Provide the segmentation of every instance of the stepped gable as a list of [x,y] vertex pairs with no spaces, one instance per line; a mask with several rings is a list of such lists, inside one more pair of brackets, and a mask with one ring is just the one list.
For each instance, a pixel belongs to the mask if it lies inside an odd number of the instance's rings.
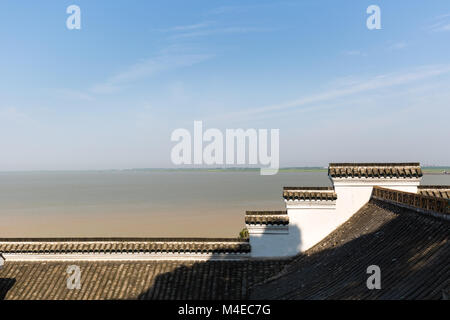
[[419,163],[329,163],[328,174],[331,178],[418,178],[423,176],[423,174]]

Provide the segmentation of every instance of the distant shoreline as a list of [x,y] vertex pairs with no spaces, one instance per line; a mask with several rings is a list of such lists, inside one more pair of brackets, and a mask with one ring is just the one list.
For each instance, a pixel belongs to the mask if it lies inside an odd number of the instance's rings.
[[[121,169],[111,169],[89,170],[40,170],[18,171],[0,171],[0,173],[72,173],[95,172],[106,172],[104,173],[113,172],[259,172],[260,168],[231,167],[229,168],[143,168]],[[278,169],[280,173],[293,173],[314,172],[319,173],[328,171],[328,169],[323,167],[286,167]],[[423,174],[442,175],[450,174],[450,167],[441,166],[437,167],[422,167]]]

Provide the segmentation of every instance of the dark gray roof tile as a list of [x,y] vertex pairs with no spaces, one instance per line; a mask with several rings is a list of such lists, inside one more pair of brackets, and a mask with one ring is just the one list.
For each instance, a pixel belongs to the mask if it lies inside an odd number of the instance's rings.
[[337,199],[337,195],[332,187],[283,187],[283,198],[286,200],[293,200],[314,201],[333,201]]
[[450,199],[450,186],[441,185],[437,186],[433,186],[421,185],[422,186],[418,186],[418,193],[424,195],[441,198]]
[[231,240],[222,241],[215,239],[204,239],[200,241],[185,239],[180,240],[176,239],[171,239],[167,241],[148,241],[144,240],[138,241],[132,241],[124,240],[119,238],[115,240],[112,238],[108,240],[85,240],[81,239],[68,241],[58,241],[54,239],[0,239],[0,252],[5,253],[44,253],[48,254],[63,253],[67,254],[72,253],[128,253],[139,252],[143,253],[160,252],[170,252],[174,253],[183,252],[216,252],[247,253],[251,250],[248,241],[235,239]]
[[328,173],[331,178],[414,178],[421,177],[423,174],[419,163],[329,163]]
[[286,215],[246,215],[245,219],[245,223],[248,225],[288,225],[289,223],[289,217]]
[[[156,300],[167,299],[199,299],[206,300],[214,299],[218,300],[227,299],[246,299],[249,287],[280,271],[286,261],[280,260],[268,260],[264,261],[211,261],[203,262],[181,261],[87,261],[47,262],[7,262],[0,271],[0,297],[10,300],[26,300],[30,299],[49,300],[69,300],[142,299],[152,299]],[[81,268],[81,290],[69,290],[66,285],[68,275],[66,271],[68,266],[75,264]]]

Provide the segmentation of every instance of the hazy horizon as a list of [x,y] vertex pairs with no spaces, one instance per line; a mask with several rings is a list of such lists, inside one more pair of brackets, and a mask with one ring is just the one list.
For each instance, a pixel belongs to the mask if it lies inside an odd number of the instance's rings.
[[[40,169],[32,170],[20,170],[0,171],[0,173],[26,173],[28,172],[33,173],[44,172],[42,173],[51,172],[97,172],[120,171],[135,171],[156,170],[160,170],[179,171],[188,170],[186,171],[195,170],[209,171],[220,170],[227,171],[240,170],[259,171],[260,167],[241,167],[237,166],[233,167],[232,166],[216,167],[212,166],[194,167],[184,167],[174,166],[172,167],[153,167],[143,168],[121,168],[99,169],[84,169],[82,170],[78,169],[38,170]],[[328,165],[323,166],[317,165],[315,166],[290,166],[280,167],[279,170],[294,169],[302,169],[309,170],[307,169],[327,170]],[[424,165],[420,164],[422,169],[432,168],[439,169],[446,169],[450,168],[450,165]]]

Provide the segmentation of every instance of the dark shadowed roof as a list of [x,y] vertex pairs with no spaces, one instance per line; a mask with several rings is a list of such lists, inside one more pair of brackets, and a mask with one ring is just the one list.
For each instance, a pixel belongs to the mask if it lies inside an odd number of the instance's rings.
[[419,163],[330,163],[329,165],[328,172],[329,176],[333,178],[388,178],[404,178],[421,177],[423,174]]
[[[304,254],[300,255],[287,265],[281,273],[252,289],[250,297],[256,299],[440,299],[450,288],[450,247],[449,243],[450,227],[449,221],[437,218],[378,200],[373,199],[345,223]],[[381,290],[370,290],[366,287],[367,269],[371,265],[378,265],[381,270]]]
[[[280,270],[284,262],[273,260],[265,261],[216,261],[200,262],[178,261],[152,261],[114,262],[110,261],[98,262],[77,261],[63,262],[7,262],[0,272],[0,299],[47,299],[143,299],[246,299],[247,288],[253,284],[259,282]],[[81,290],[69,290],[66,285],[68,277],[67,270],[68,265],[76,265],[80,267],[81,273]]]

